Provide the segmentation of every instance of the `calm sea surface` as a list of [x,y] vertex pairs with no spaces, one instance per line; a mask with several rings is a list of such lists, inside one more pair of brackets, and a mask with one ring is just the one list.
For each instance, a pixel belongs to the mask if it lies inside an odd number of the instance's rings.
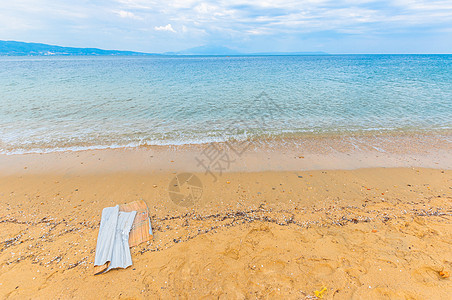
[[147,145],[187,144],[234,139],[264,138],[311,135],[375,134],[405,132],[452,132],[452,55],[334,55],[330,56],[258,56],[234,57],[0,57],[0,153],[21,153]]

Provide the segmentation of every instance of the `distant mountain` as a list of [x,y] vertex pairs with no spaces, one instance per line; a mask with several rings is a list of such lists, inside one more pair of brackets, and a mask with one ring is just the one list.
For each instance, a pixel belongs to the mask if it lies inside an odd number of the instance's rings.
[[110,50],[106,50],[94,48],[83,48],[65,47],[50,45],[39,43],[29,43],[13,41],[0,41],[0,55],[7,55],[11,56],[16,55],[20,56],[47,55],[158,55],[156,54],[145,53],[129,51]]
[[328,53],[320,51],[316,51],[314,52],[266,52],[252,53],[252,55],[276,55],[274,56],[281,55],[283,56],[288,55],[324,55],[328,55]]
[[21,56],[37,56],[60,55],[132,55],[136,56],[145,55],[221,55],[225,56],[244,55],[325,55],[325,52],[271,52],[245,53],[225,47],[221,46],[208,45],[197,47],[175,52],[167,52],[162,54],[154,53],[147,53],[130,51],[106,50],[95,48],[84,48],[66,47],[37,43],[30,43],[14,41],[0,41],[0,55],[12,56],[16,55]]
[[319,51],[317,52],[268,52],[248,53],[240,52],[236,50],[221,46],[217,46],[205,45],[207,46],[202,46],[188,49],[176,52],[167,52],[163,55],[232,55],[230,56],[237,55],[326,55],[327,53]]
[[201,46],[184,50],[175,52],[169,52],[163,53],[166,55],[238,55],[243,54],[239,52],[226,47],[221,46],[217,46],[207,45],[205,46]]

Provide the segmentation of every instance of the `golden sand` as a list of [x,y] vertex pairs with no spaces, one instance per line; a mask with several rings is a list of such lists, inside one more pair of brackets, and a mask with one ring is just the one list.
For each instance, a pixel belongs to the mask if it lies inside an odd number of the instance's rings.
[[[138,298],[225,298],[354,299],[447,299],[452,293],[452,284],[449,275],[452,269],[452,171],[435,168],[436,157],[419,162],[432,168],[363,168],[351,170],[306,170],[315,167],[302,161],[316,157],[303,154],[286,153],[286,160],[281,159],[282,153],[260,155],[258,162],[268,157],[270,170],[256,170],[260,164],[244,163],[252,172],[231,169],[218,176],[216,182],[210,175],[198,170],[195,174],[203,183],[202,198],[196,198],[192,206],[184,207],[173,202],[168,193],[169,184],[177,173],[190,169],[190,164],[182,160],[180,152],[136,150],[134,155],[150,158],[146,164],[132,163],[124,159],[125,150],[110,152],[106,150],[55,154],[2,157],[0,187],[0,298]],[[133,266],[94,277],[93,265],[101,212],[103,208],[142,199],[148,204],[155,240],[131,248]],[[147,163],[154,167],[146,170]]]

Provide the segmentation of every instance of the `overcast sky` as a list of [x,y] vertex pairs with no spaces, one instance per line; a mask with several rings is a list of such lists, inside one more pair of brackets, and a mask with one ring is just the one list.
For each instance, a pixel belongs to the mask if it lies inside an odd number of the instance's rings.
[[331,1],[325,0],[239,0],[217,1],[181,0],[36,0],[0,0],[0,40],[12,40],[53,44],[68,46],[158,52],[175,51],[203,45],[213,45],[224,46],[244,52],[295,51],[323,51],[331,53],[452,53],[452,0],[427,1],[415,0],[394,0],[382,1],[360,0]]

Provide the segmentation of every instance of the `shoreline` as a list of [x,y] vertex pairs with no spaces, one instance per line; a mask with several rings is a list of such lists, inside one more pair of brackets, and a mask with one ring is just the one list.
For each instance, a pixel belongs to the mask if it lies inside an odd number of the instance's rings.
[[0,144],[4,148],[0,148],[0,155],[14,155],[39,154],[91,151],[104,150],[129,149],[175,148],[202,148],[209,144],[224,145],[232,143],[246,143],[251,144],[252,148],[263,148],[267,149],[278,148],[279,146],[290,147],[302,146],[306,143],[312,146],[319,142],[324,143],[331,144],[330,147],[340,146],[339,150],[344,147],[350,147],[355,148],[361,145],[365,147],[375,147],[382,143],[394,143],[394,141],[402,140],[406,143],[411,143],[418,144],[424,139],[437,145],[444,142],[452,145],[452,131],[449,129],[424,131],[420,130],[402,131],[374,131],[374,130],[355,132],[351,131],[341,132],[333,132],[315,133],[306,132],[297,134],[293,133],[286,133],[275,136],[264,134],[260,137],[254,136],[245,139],[242,137],[239,139],[230,138],[220,141],[215,139],[208,141],[162,142],[156,142],[152,144],[137,142],[132,142],[124,144],[94,145],[67,146],[47,148],[40,148],[38,147],[25,149],[21,148],[17,149],[5,144]]
[[201,172],[209,170],[215,173],[275,171],[314,170],[344,170],[385,167],[416,167],[446,169],[452,169],[452,157],[450,153],[452,142],[450,135],[402,135],[387,137],[364,136],[356,137],[318,137],[307,139],[287,139],[283,141],[231,141],[227,143],[217,143],[193,145],[167,146],[149,146],[109,149],[20,154],[8,155],[0,153],[0,174],[78,173],[82,174],[120,172],[131,172],[154,173],[170,171],[185,172]]

